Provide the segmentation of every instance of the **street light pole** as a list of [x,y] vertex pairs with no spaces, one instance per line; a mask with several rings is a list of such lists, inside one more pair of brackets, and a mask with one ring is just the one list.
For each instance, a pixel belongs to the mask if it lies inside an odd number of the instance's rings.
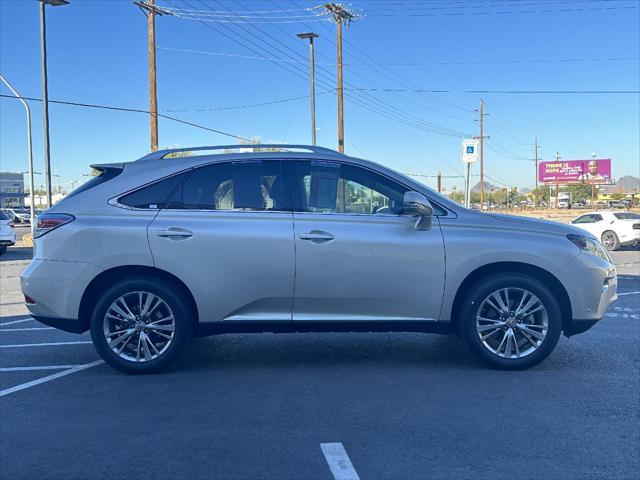
[[40,0],[40,19],[41,53],[41,67],[42,89],[43,117],[44,148],[45,166],[44,171],[45,175],[46,195],[47,209],[51,206],[52,202],[51,183],[50,153],[49,132],[48,97],[47,59],[46,32],[46,22],[45,5],[58,6],[68,5],[68,0]]
[[30,199],[31,204],[30,207],[30,216],[31,232],[33,236],[35,218],[34,201],[34,177],[33,164],[32,145],[31,122],[30,108],[24,99],[11,85],[1,74],[0,79],[6,85],[16,98],[18,98],[25,108],[27,123],[27,143],[28,147],[29,177]]
[[296,35],[302,39],[309,39],[310,51],[310,95],[311,117],[311,123],[312,145],[316,146],[316,137],[315,114],[315,86],[314,73],[315,69],[314,56],[314,38],[318,38],[317,34],[313,32],[306,33],[301,33]]

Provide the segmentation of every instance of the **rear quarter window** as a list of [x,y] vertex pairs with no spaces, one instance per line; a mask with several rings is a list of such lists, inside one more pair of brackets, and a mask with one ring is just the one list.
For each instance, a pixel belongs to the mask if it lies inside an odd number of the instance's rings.
[[182,182],[189,172],[183,172],[176,175],[160,180],[129,193],[119,197],[118,202],[123,205],[140,209],[161,209],[176,189]]

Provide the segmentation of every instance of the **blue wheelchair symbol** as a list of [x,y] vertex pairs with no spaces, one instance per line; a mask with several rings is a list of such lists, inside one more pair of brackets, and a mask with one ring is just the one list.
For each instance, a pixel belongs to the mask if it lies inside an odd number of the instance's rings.
[[474,152],[474,146],[467,146],[466,149],[466,153],[469,154],[473,154]]

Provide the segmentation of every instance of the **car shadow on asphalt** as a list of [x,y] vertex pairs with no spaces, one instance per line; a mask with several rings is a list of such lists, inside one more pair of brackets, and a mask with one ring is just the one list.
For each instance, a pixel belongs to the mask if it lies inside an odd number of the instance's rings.
[[0,262],[10,261],[25,260],[31,260],[33,257],[33,247],[9,247],[5,253],[0,256]]
[[228,334],[193,339],[172,369],[193,371],[229,369],[234,367],[253,368],[296,366],[323,367],[365,365],[388,366],[427,365],[440,368],[457,368],[462,367],[485,368],[468,350],[461,338],[453,335],[447,336],[413,333],[360,333],[347,333]]

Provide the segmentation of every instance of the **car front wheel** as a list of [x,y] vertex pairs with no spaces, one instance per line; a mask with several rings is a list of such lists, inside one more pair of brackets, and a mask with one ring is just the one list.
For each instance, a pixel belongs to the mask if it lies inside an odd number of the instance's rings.
[[562,330],[562,316],[560,307],[553,293],[540,281],[527,275],[513,273],[494,275],[476,284],[467,294],[461,309],[461,332],[473,353],[483,361],[493,367],[504,369],[526,369],[539,363],[551,353],[557,344]]
[[96,348],[103,359],[114,368],[129,373],[153,373],[165,369],[175,360],[184,348],[192,333],[193,324],[185,300],[163,281],[145,277],[123,280],[109,288],[98,300],[94,310],[91,322],[91,337]]

